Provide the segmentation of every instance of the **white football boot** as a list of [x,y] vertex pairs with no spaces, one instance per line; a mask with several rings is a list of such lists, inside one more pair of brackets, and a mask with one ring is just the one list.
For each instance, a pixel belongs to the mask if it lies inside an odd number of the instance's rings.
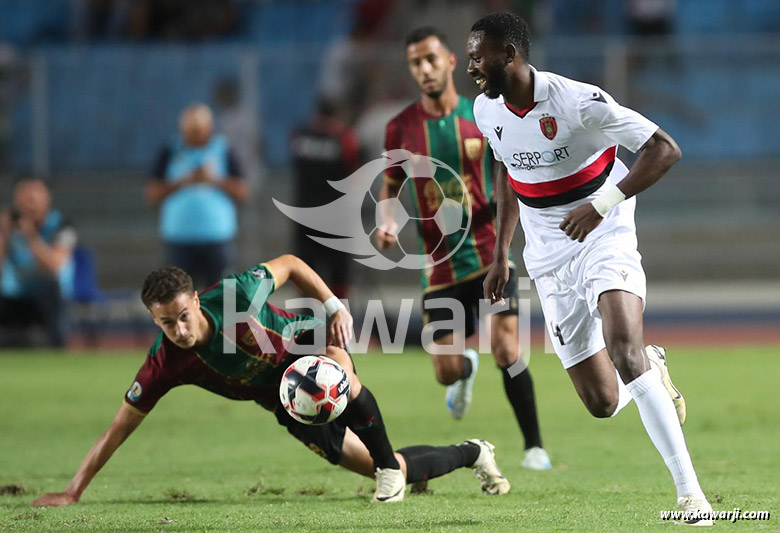
[[472,366],[472,372],[467,378],[459,380],[447,388],[446,399],[447,408],[453,418],[460,419],[465,415],[471,404],[473,396],[473,390],[474,382],[479,365],[479,354],[471,348],[464,351],[464,358],[468,358],[471,362]]
[[487,441],[479,439],[470,439],[466,442],[479,446],[480,453],[472,468],[475,475],[480,481],[482,490],[484,494],[493,495],[500,495],[509,493],[511,486],[498,467],[495,459],[494,446]]
[[[694,526],[713,526],[713,521],[710,515],[713,511],[711,506],[705,498],[701,496],[683,496],[678,499],[678,509],[683,512],[689,514],[680,523],[685,525]],[[705,514],[702,518],[701,514]]]
[[649,362],[659,370],[663,384],[672,398],[678,417],[681,427],[684,423],[687,416],[686,405],[684,397],[672,382],[669,373],[665,354],[666,352],[664,348],[656,345],[647,345],[645,349]]
[[405,476],[400,469],[383,468],[377,468],[375,472],[376,488],[374,496],[372,501],[382,503],[399,502],[404,499],[406,482]]
[[551,470],[552,468],[549,456],[543,448],[539,447],[533,447],[525,450],[525,456],[522,462],[522,466],[527,469],[534,470]]

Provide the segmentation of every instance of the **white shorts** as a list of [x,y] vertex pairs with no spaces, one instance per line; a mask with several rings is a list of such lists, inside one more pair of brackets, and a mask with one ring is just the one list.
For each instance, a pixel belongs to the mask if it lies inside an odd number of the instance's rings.
[[540,298],[549,335],[555,350],[563,365],[567,369],[583,361],[605,348],[600,314],[598,308],[598,299],[602,293],[611,290],[622,290],[636,295],[641,298],[644,306],[646,294],[646,278],[642,267],[635,234],[623,234],[619,236],[604,236],[589,244],[558,268],[542,275],[534,280]]

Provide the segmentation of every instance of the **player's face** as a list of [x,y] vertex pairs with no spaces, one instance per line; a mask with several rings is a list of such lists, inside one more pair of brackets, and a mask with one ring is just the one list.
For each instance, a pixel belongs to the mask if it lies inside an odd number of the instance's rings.
[[486,40],[482,31],[470,33],[467,45],[467,54],[469,61],[467,70],[468,74],[474,78],[479,87],[488,98],[497,98],[506,90],[507,76],[505,68],[505,55],[501,48]]
[[456,58],[436,37],[432,36],[419,42],[410,44],[406,51],[408,65],[411,74],[422,91],[431,98],[438,99],[452,82],[452,76],[456,63]]
[[202,322],[198,294],[181,293],[170,302],[165,304],[155,303],[149,308],[155,322],[163,331],[169,340],[181,348],[188,349],[193,347],[201,338],[203,334],[201,330]]

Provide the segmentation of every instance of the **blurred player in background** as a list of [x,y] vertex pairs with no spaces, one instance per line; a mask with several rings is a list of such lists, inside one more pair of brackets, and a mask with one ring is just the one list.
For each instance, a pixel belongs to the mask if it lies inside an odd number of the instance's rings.
[[[296,206],[304,208],[324,205],[335,200],[342,194],[327,183],[341,180],[353,173],[359,166],[359,147],[355,132],[342,120],[335,100],[325,97],[319,97],[314,115],[308,124],[296,129],[290,140],[290,150],[294,167]],[[347,298],[348,294],[351,260],[346,253],[323,246],[307,236],[317,232],[296,223],[295,232],[295,253],[321,275],[339,298]]]
[[[494,263],[484,283],[485,298],[500,302],[511,277],[509,247],[519,218],[526,235],[524,258],[528,272],[535,281],[554,348],[584,404],[595,417],[613,417],[634,397],[645,429],[670,470],[676,486],[679,508],[688,512],[712,511],[698,482],[681,428],[685,418],[685,401],[670,380],[662,347],[644,346],[643,317],[646,283],[637,244],[634,219],[635,195],[653,185],[682,155],[674,140],[649,119],[620,105],[601,88],[535,69],[528,63],[530,38],[527,23],[517,15],[507,12],[491,14],[474,23],[468,42],[468,71],[483,92],[473,104],[477,125],[490,142],[501,170],[498,218],[499,232]],[[640,154],[630,172],[616,156],[618,144]],[[685,522],[694,525],[712,525],[710,517]]]
[[209,107],[202,104],[194,104],[183,111],[180,118],[180,135],[161,151],[154,167],[152,179],[147,187],[147,197],[152,203],[160,205],[160,233],[166,249],[166,262],[180,267],[191,273],[196,288],[202,289],[226,273],[234,255],[233,244],[237,231],[237,205],[249,196],[250,189],[224,136],[214,133],[213,116]]
[[[229,399],[254,401],[275,415],[279,424],[308,448],[334,464],[375,479],[377,483],[374,502],[403,501],[406,484],[438,477],[460,467],[472,467],[486,494],[507,494],[511,487],[496,465],[492,445],[482,440],[473,439],[459,445],[443,447],[415,446],[393,451],[375,397],[357,378],[350,355],[342,347],[352,338],[352,317],[319,276],[303,261],[292,255],[285,255],[221,281],[200,294],[194,290],[191,277],[178,267],[168,267],[149,273],[142,291],[142,300],[161,330],[109,428],[90,450],[65,492],[44,494],[33,505],[68,505],[77,502],[92,479],[167,392],[178,385],[193,384]],[[293,339],[298,348],[305,347],[309,355],[323,352],[342,366],[350,378],[349,405],[337,419],[325,425],[304,425],[294,420],[280,403],[279,388],[285,368],[305,354],[289,352]],[[268,296],[289,280],[309,297],[322,301],[330,318],[327,347],[314,345],[314,328],[325,327],[319,320],[279,309],[267,302]],[[222,306],[228,289],[226,280],[235,284],[234,302],[239,313],[255,305],[259,311],[245,322],[227,323]],[[230,343],[234,349],[225,352],[224,342]],[[224,333],[234,327],[235,336]]]
[[[439,159],[454,169],[458,169],[471,197],[472,216],[469,236],[451,258],[422,271],[423,299],[454,298],[462,304],[466,313],[465,328],[452,331],[438,328],[433,337],[434,343],[447,346],[460,345],[475,332],[483,280],[491,264],[496,237],[493,206],[493,167],[486,141],[474,122],[472,100],[458,95],[452,79],[457,60],[447,45],[446,36],[432,26],[411,31],[405,42],[409,71],[421,89],[421,98],[406,108],[386,125],[386,150],[402,149]],[[511,285],[508,308],[491,317],[491,349],[502,374],[506,394],[525,439],[524,467],[538,470],[551,469],[550,460],[542,445],[531,374],[527,367],[513,378],[508,371],[520,358],[518,327],[518,300]],[[479,363],[479,354],[471,348],[461,353],[432,355],[437,381],[447,386],[446,405],[454,419],[462,418],[470,406],[474,381]],[[462,230],[448,237],[448,246],[435,250],[442,236],[435,224],[418,222],[418,233],[426,253],[432,253],[435,261],[439,254],[446,255],[462,238]],[[432,217],[441,203],[435,188],[426,187],[427,180],[414,179],[415,210],[418,217]],[[388,168],[379,200],[396,197],[407,175],[400,166]],[[376,234],[377,245],[383,249],[396,245],[396,224],[389,212],[387,218]],[[425,311],[425,323],[452,319],[451,313],[443,308]],[[452,186],[442,180],[456,180],[446,172],[436,178],[445,189]]]
[[41,326],[45,335],[45,344],[50,347],[64,347],[66,343],[66,332],[65,299],[69,297],[73,289],[74,273],[73,253],[77,240],[76,230],[58,210],[52,208],[49,189],[43,181],[36,179],[27,179],[18,182],[14,189],[13,208],[0,212],[0,346],[33,345],[31,326]]

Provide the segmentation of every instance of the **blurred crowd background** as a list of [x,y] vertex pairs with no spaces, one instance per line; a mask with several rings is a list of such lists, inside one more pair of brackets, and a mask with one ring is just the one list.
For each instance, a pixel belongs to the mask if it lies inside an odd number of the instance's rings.
[[[50,244],[76,242],[77,262],[69,282],[77,285],[62,299],[96,305],[73,307],[72,319],[81,323],[80,335],[91,338],[113,324],[147,323],[135,295],[146,274],[179,251],[167,248],[153,183],[164,171],[165,149],[178,142],[182,111],[198,102],[211,108],[214,135],[224,139],[234,166],[224,171],[244,184],[230,194],[237,210],[237,234],[225,225],[223,237],[231,246],[217,252],[236,270],[295,249],[295,227],[275,208],[272,199],[296,205],[296,131],[327,118],[330,132],[349,153],[345,169],[380,156],[386,121],[419,95],[406,67],[403,38],[413,28],[431,23],[445,31],[460,62],[455,81],[461,95],[476,96],[476,87],[466,75],[465,43],[471,24],[486,12],[508,9],[524,15],[532,26],[531,62],[538,68],[600,85],[621,102],[655,120],[679,142],[685,157],[660,185],[641,195],[637,214],[640,244],[650,284],[668,282],[727,287],[739,283],[776,287],[780,257],[779,105],[780,85],[780,3],[776,0],[343,0],[0,0],[0,209],[11,207],[18,180],[41,179],[51,193],[52,206],[67,219],[66,234],[51,232]],[[418,290],[419,273],[412,271],[371,272],[354,263],[347,283],[355,300]]]

